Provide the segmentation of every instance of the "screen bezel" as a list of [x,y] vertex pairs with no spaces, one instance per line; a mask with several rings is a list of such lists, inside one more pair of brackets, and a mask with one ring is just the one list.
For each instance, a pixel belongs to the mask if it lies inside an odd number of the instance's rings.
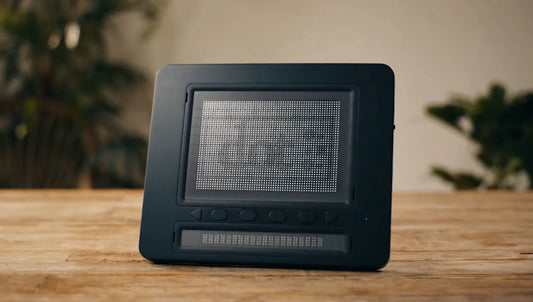
[[[346,206],[354,202],[353,168],[357,142],[355,141],[357,130],[357,124],[358,88],[352,85],[329,85],[285,84],[281,85],[271,84],[231,84],[227,85],[215,84],[190,84],[187,88],[186,100],[184,110],[185,116],[182,128],[182,135],[181,156],[179,164],[179,171],[177,197],[177,203],[184,206],[205,205],[230,206],[238,206],[254,204],[259,207],[296,207],[307,206],[325,208],[337,208]],[[273,192],[256,191],[252,192],[230,191],[226,192],[215,190],[201,198],[186,198],[187,192],[187,174],[192,116],[194,105],[194,93],[206,91],[281,92],[331,92],[343,94],[344,98],[341,102],[345,103],[347,111],[341,119],[340,127],[343,127],[343,140],[339,140],[339,153],[343,149],[344,162],[343,173],[338,172],[338,180],[342,180],[343,191],[335,193],[301,193]],[[336,194],[335,199],[332,200],[332,194]],[[339,166],[341,158],[339,154]]]
[[[272,91],[268,90],[258,91],[197,91],[193,93],[191,103],[192,109],[189,136],[189,155],[186,173],[185,200],[212,200],[229,199],[238,201],[261,202],[275,201],[284,202],[347,202],[349,197],[348,188],[350,169],[350,155],[352,146],[346,143],[351,135],[352,130],[353,116],[350,114],[353,110],[354,101],[350,92],[342,91]],[[197,146],[199,142],[199,128],[201,124],[201,118],[204,100],[219,101],[220,98],[225,99],[231,98],[235,100],[254,99],[260,101],[291,100],[308,101],[329,99],[339,101],[340,108],[338,137],[339,141],[338,154],[338,164],[335,174],[336,192],[301,192],[246,190],[200,190],[195,188],[197,172],[197,164],[199,160]]]

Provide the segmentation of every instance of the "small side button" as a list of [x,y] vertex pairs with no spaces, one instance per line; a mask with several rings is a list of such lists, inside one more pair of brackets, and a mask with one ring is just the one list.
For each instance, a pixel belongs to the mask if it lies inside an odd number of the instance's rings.
[[267,217],[269,221],[278,223],[281,222],[285,221],[286,217],[286,215],[283,211],[279,210],[273,210],[269,212]]
[[216,221],[221,221],[226,220],[228,216],[228,212],[226,210],[222,209],[214,209],[216,210],[212,210],[210,214],[211,218]]
[[257,215],[255,211],[251,210],[242,210],[239,214],[241,220],[246,221],[254,221],[257,217]]
[[298,218],[299,222],[307,224],[312,223],[315,221],[315,215],[313,212],[309,211],[302,211],[298,213]]
[[200,221],[202,217],[202,209],[198,208],[200,209],[196,209],[190,212],[190,215],[198,221]]

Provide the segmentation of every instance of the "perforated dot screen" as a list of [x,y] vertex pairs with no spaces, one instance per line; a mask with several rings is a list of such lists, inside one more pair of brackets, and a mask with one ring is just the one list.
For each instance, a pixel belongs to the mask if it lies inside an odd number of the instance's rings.
[[197,90],[193,92],[188,107],[188,148],[184,196],[184,200],[193,202],[213,201],[227,203],[246,201],[266,202],[270,201],[289,202],[347,202],[352,194],[350,185],[352,166],[350,158],[352,151],[353,119],[355,107],[354,94],[349,91],[243,91]]
[[196,185],[197,190],[283,191],[294,192],[337,192],[337,180],[340,104],[340,100],[270,100],[266,101],[256,100],[204,100],[202,108],[198,155]]

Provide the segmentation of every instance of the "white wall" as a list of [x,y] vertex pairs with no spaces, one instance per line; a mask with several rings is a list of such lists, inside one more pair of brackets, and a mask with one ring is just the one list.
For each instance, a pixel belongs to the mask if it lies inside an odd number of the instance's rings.
[[[481,171],[473,159],[475,147],[451,130],[428,118],[424,112],[428,104],[444,101],[454,93],[475,96],[486,92],[489,84],[496,81],[504,83],[513,93],[533,88],[533,1],[493,0],[489,1],[461,0],[336,1],[272,0],[267,1],[239,0],[206,0],[202,1],[170,1],[162,16],[158,29],[146,40],[140,42],[138,32],[144,28],[137,15],[120,16],[114,23],[116,30],[113,39],[112,55],[137,65],[152,76],[160,66],[170,63],[273,62],[385,62],[394,69],[396,76],[396,124],[394,160],[394,191],[446,190],[450,188],[429,175],[429,167],[434,164],[442,164],[448,167]],[[144,87],[143,91],[131,96],[131,104],[124,120],[144,133],[148,133],[149,115],[151,103],[151,87]]]

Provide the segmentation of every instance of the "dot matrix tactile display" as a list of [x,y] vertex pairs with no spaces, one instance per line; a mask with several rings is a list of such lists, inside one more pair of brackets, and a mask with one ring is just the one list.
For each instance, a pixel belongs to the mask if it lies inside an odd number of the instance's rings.
[[196,190],[223,190],[297,192],[336,192],[337,188],[340,105],[340,100],[204,100],[202,107],[196,179]]

